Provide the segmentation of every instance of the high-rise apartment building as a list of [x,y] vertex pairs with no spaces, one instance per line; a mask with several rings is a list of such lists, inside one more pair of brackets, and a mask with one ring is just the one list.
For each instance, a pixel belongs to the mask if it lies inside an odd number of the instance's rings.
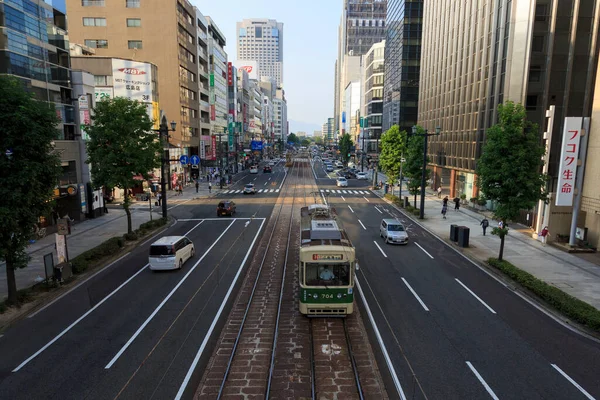
[[170,143],[187,155],[197,154],[200,143],[198,56],[198,41],[196,12],[191,4],[186,0],[133,0],[121,1],[99,0],[68,0],[66,4],[70,23],[69,38],[71,42],[83,44],[88,47],[95,49],[95,56],[120,58],[152,63],[157,66],[161,76],[159,80],[160,108],[169,121],[177,121],[177,131],[171,134]]
[[344,125],[347,117],[344,113],[345,107],[344,102],[345,98],[344,93],[348,84],[356,79],[361,80],[360,57],[368,52],[372,45],[385,39],[385,25],[387,6],[387,0],[344,0],[343,9],[338,35],[338,55],[336,60],[334,105],[335,131],[336,136],[344,132]]
[[273,78],[280,87],[283,82],[283,23],[270,19],[246,19],[236,23],[237,39],[237,57],[241,60],[252,60],[257,61],[259,68],[259,81],[264,75]]
[[[596,0],[553,1],[549,0],[507,0],[493,1],[469,0],[462,2],[429,2],[424,9],[422,51],[419,96],[419,124],[432,131],[437,126],[441,126],[441,136],[430,138],[430,155],[434,173],[433,185],[441,185],[450,190],[451,198],[464,193],[468,198],[478,195],[475,180],[476,163],[481,154],[486,130],[497,122],[497,106],[509,100],[525,104],[528,120],[538,124],[540,136],[546,131],[551,139],[551,147],[548,155],[551,199],[556,190],[560,150],[565,116],[590,116],[598,51],[597,46],[600,1]],[[543,213],[550,218],[551,231],[568,231],[570,207],[555,210],[552,200]],[[554,123],[552,127],[547,127],[546,111],[551,104],[555,106]]]
[[362,80],[363,88],[362,86],[361,116],[363,119],[363,125],[360,136],[358,146],[362,151],[372,156],[378,153],[378,143],[382,133],[383,92],[384,82],[384,51],[387,43],[383,41],[374,44],[368,52],[363,56],[362,66],[363,72]]
[[386,26],[385,67],[382,130],[384,132],[394,125],[398,125],[400,129],[410,132],[412,126],[417,125],[418,115],[418,95],[419,87],[422,29],[422,23],[424,0],[388,0]]

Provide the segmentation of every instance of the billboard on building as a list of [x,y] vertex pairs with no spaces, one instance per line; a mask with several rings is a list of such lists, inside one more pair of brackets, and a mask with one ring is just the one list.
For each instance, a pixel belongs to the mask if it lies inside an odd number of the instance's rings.
[[238,70],[240,69],[245,70],[248,74],[249,79],[258,80],[258,65],[257,61],[251,60],[237,60],[233,62],[233,64]]
[[113,80],[114,94],[115,97],[125,97],[132,100],[136,100],[141,102],[148,103],[153,101],[152,94],[152,79],[151,64],[141,62],[119,59],[112,59]]
[[211,138],[211,160],[216,160],[217,158],[217,146],[216,135],[212,135]]
[[575,187],[575,178],[579,152],[582,122],[583,117],[567,117],[565,120],[561,150],[559,173],[555,206],[572,206]]
[[113,88],[111,87],[101,87],[97,86],[94,88],[95,94],[95,100],[96,102],[108,99],[112,99],[114,97]]
[[228,62],[228,70],[227,74],[228,86],[233,86],[233,67],[232,62]]

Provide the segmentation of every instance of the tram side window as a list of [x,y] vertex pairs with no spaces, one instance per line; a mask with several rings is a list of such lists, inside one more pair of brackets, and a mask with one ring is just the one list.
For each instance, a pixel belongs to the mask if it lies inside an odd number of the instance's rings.
[[313,286],[346,286],[350,284],[350,267],[348,263],[330,264],[306,263],[306,277],[305,275],[306,285]]

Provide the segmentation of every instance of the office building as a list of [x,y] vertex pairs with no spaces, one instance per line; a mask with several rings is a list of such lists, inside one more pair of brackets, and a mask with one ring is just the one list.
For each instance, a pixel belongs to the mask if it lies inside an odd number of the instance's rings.
[[284,96],[283,98],[278,96],[273,100],[274,105],[275,121],[274,133],[275,137],[275,145],[278,150],[281,151],[283,150],[283,144],[284,140],[287,136],[287,104]]
[[[432,131],[439,125],[442,129],[442,135],[430,139],[430,154],[433,172],[433,185],[442,185],[450,190],[451,197],[465,194],[468,198],[477,196],[475,169],[485,141],[485,130],[497,122],[497,106],[509,100],[525,104],[528,120],[537,123],[541,139],[546,129],[551,140],[551,147],[548,155],[551,199],[556,191],[560,150],[565,116],[590,116],[597,58],[598,16],[598,0],[549,1],[515,0],[486,1],[470,0],[459,4],[452,2],[431,2],[424,9],[422,51],[419,96],[419,124]],[[549,218],[550,229],[554,232],[568,231],[570,223],[570,207],[555,207],[552,200],[541,213]],[[547,128],[546,112],[551,104],[555,106],[554,125]],[[520,221],[532,226],[532,218],[524,219]]]
[[279,87],[283,82],[283,23],[270,19],[258,19],[246,19],[236,23],[237,41],[237,58],[241,60],[253,60],[257,62],[259,67],[258,76],[259,81],[263,77],[272,77]]
[[417,124],[418,116],[418,105],[423,11],[424,5],[424,0],[388,0],[386,24],[384,91],[382,127],[383,133],[394,125],[398,125],[400,130],[411,131],[411,127]]
[[383,94],[384,80],[384,51],[387,43],[383,41],[374,44],[368,52],[363,56],[362,67],[363,72],[362,81],[362,99],[361,104],[362,110],[359,116],[363,118],[363,125],[360,136],[357,139],[357,145],[361,150],[371,157],[376,157],[378,153],[378,146],[382,131]]
[[387,0],[344,0],[342,15],[338,32],[338,52],[335,67],[334,102],[335,136],[344,133],[347,116],[344,113],[345,89],[350,82],[361,79],[361,69],[360,64],[361,56],[367,53],[373,44],[380,42],[385,39],[385,24],[387,8]]
[[343,128],[345,134],[349,134],[353,142],[356,143],[358,139],[359,129],[359,123],[361,115],[360,110],[361,109],[362,85],[361,81],[357,80],[349,83],[346,87],[344,93],[345,100],[344,105],[345,123],[344,121]]

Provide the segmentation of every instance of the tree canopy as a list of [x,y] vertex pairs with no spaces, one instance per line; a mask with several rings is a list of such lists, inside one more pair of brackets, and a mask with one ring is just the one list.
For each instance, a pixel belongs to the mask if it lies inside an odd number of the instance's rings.
[[339,143],[339,149],[342,159],[343,163],[346,164],[348,163],[350,156],[351,151],[352,153],[352,148],[354,144],[349,134],[346,133],[341,136]]
[[147,114],[145,105],[125,98],[117,98],[100,101],[96,104],[92,118],[92,124],[87,129],[90,140],[87,144],[88,158],[87,162],[91,165],[91,172],[94,186],[116,187],[124,190],[125,195],[123,206],[127,214],[128,224],[128,233],[132,232],[129,204],[128,190],[135,186],[136,182],[135,176],[140,175],[145,179],[149,179],[152,171],[160,166],[160,154],[162,146],[157,134],[152,131],[153,123]]
[[301,145],[304,146],[309,146],[311,143],[311,141],[307,139],[304,139],[301,141]]
[[382,135],[380,143],[381,149],[379,160],[380,165],[385,172],[388,178],[388,181],[393,182],[399,178],[399,176],[401,165],[401,159],[404,154],[406,154],[407,148],[406,140],[407,136],[405,131],[400,132],[398,125],[394,125]]
[[14,269],[26,267],[28,260],[26,249],[40,217],[48,214],[54,203],[50,201],[62,172],[59,155],[54,151],[53,140],[58,138],[57,126],[59,122],[54,104],[36,100],[33,96],[25,90],[23,81],[0,74],[0,182],[0,198],[2,202],[0,209],[0,258],[6,262],[8,293],[8,304],[14,304],[18,301]]
[[287,138],[287,143],[292,144],[298,144],[300,143],[300,139],[298,138],[296,134],[292,133],[290,133]]
[[545,175],[541,174],[542,158],[545,151],[539,140],[538,126],[526,120],[526,112],[524,106],[508,101],[498,106],[498,123],[486,131],[486,141],[476,167],[478,187],[487,199],[494,200],[498,203],[495,213],[495,217],[503,222],[504,229],[496,228],[491,232],[500,236],[501,244],[498,258],[502,260],[504,245],[504,238],[507,233],[506,222],[515,219],[522,210],[532,209],[538,200],[545,200],[547,196],[543,189],[546,181]]
[[[407,185],[409,193],[414,196],[415,207],[417,207],[416,201],[416,197],[419,192],[422,180],[424,140],[428,139],[424,136],[425,130],[421,127],[417,125],[417,135],[411,135],[408,142],[406,157],[406,162],[403,169],[403,175],[405,175],[409,181]],[[430,178],[431,171],[427,168],[425,171],[425,182]],[[427,161],[429,162],[429,156]]]

